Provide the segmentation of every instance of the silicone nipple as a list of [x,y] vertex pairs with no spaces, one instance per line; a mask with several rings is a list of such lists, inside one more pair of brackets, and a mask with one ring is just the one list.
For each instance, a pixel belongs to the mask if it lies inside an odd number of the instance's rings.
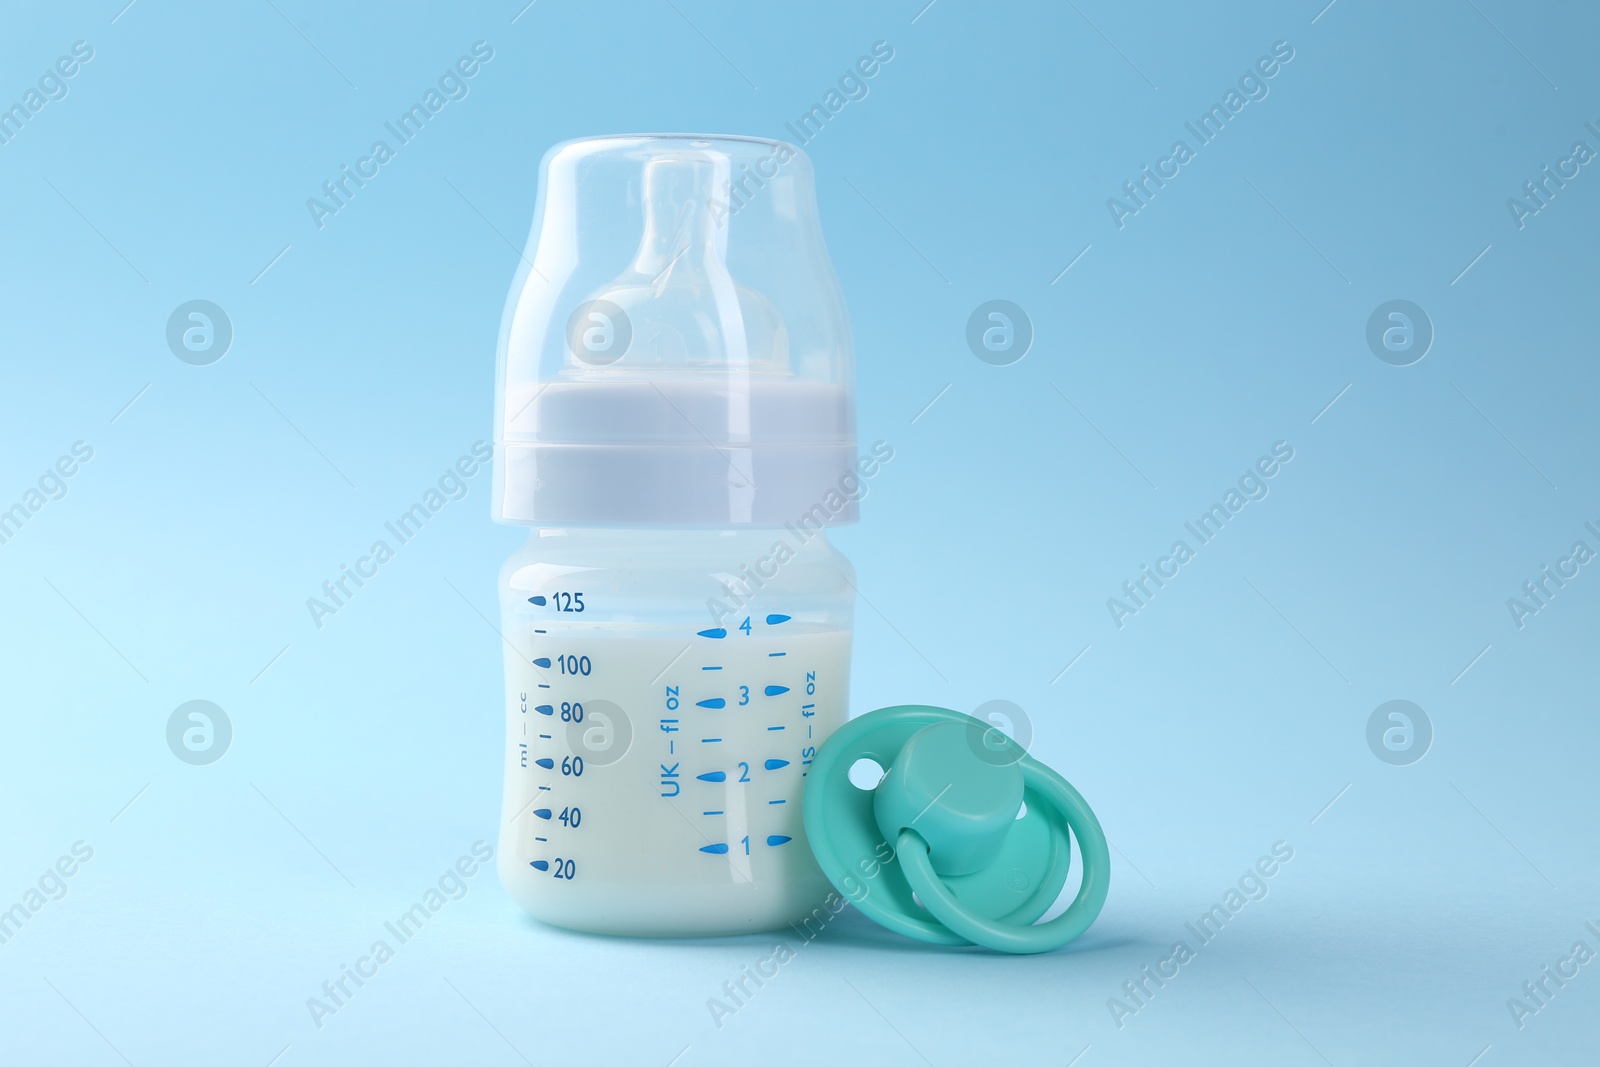
[[579,368],[615,366],[623,370],[649,369],[671,372],[725,365],[738,371],[787,369],[786,332],[774,306],[763,296],[734,282],[726,264],[727,220],[714,209],[715,193],[728,182],[728,160],[717,155],[682,152],[649,161],[643,171],[644,232],[631,266],[590,301],[608,314],[616,314],[600,302],[607,302],[623,313],[631,341],[622,357],[597,358],[582,342],[571,346]]

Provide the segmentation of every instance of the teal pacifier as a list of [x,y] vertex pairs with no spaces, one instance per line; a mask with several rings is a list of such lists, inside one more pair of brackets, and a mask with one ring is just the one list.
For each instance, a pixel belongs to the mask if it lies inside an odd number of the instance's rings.
[[[806,833],[817,860],[833,887],[879,924],[916,939],[939,944],[975,944],[1011,954],[1051,951],[1079,936],[1098,916],[1107,895],[1110,862],[1104,832],[1083,797],[1060,775],[1028,755],[1018,743],[987,722],[941,707],[906,705],[876,710],[846,723],[823,744],[810,769],[802,803]],[[1069,873],[1072,840],[1076,838],[1084,867],[1079,892],[1065,912],[1048,922],[1034,925],[1058,898]],[[850,767],[864,758],[888,769],[874,789],[863,789],[850,782]]]

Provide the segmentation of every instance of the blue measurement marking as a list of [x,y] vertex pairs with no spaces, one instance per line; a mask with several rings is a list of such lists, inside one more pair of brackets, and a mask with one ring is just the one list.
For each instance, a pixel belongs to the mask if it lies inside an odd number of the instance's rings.
[[777,625],[791,620],[791,616],[783,614],[770,614],[766,616],[766,623],[769,625]]
[[535,869],[541,871],[549,871],[549,862],[545,860],[534,860],[530,865]]
[[714,771],[697,775],[697,779],[702,781],[718,783],[726,781],[726,773],[722,771]]
[[786,799],[779,798],[781,799],[768,800],[769,805],[777,805],[786,803]]
[[703,666],[701,669],[704,671],[719,671],[723,669],[721,666]]
[[767,728],[769,732],[774,731],[780,731],[785,729],[785,726],[781,725],[777,725],[775,726],[770,726]]
[[709,638],[716,639],[726,638],[726,628],[717,627],[696,632],[697,635]]
[[539,734],[538,736],[542,739],[552,739],[552,735],[546,734]]
[[552,818],[552,813],[550,808],[541,808],[533,810],[533,814],[542,819],[548,820]]
[[701,847],[699,851],[710,854],[721,855],[726,854],[729,850],[728,844],[724,843],[719,843]]
[[726,705],[726,701],[722,698],[710,698],[696,702],[696,706],[709,709],[723,709]]
[[536,606],[545,606],[547,602],[546,597],[541,595],[537,595],[528,598],[528,602]]
[[544,704],[536,706],[535,710],[540,714],[548,716],[553,714],[553,706],[549,704]]
[[551,791],[551,787],[547,785],[542,785],[537,788],[542,791]]
[[765,695],[770,697],[780,695],[789,691],[789,687],[776,685],[767,685],[764,690]]
[[554,764],[552,758],[542,758],[535,761],[537,765],[547,770],[553,769]]
[[785,657],[788,653],[779,651],[781,652],[772,652],[768,654],[770,658]]
[[551,685],[547,683],[538,683],[538,688],[544,688],[546,689],[551,688]]
[[792,837],[781,835],[769,835],[766,839],[766,843],[770,846],[776,846],[784,844],[792,840]]
[[766,770],[775,770],[783,767],[789,765],[789,761],[781,759],[767,759],[764,764]]
[[532,662],[536,667],[545,668],[549,668],[551,665],[551,660],[547,657],[541,657],[533,660]]
[[801,706],[803,710],[807,710],[814,709],[815,704],[805,704]]
[[705,816],[720,816],[725,813],[719,809],[714,811],[705,811],[701,814]]
[[542,629],[536,629],[533,631],[537,634],[546,634],[548,630]]
[[701,743],[719,743],[723,741],[723,739],[719,737],[714,737],[710,738],[702,738]]
[[548,839],[544,837],[535,837],[535,842],[548,842]]

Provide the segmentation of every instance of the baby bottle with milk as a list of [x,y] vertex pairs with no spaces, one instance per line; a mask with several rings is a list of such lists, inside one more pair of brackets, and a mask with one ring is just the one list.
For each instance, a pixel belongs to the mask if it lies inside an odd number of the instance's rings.
[[826,532],[856,519],[863,469],[856,453],[851,333],[817,219],[811,163],[788,144],[734,136],[642,135],[595,138],[561,144],[544,156],[533,232],[508,300],[499,348],[494,518],[530,527],[529,541],[505,563],[500,580],[506,676],[506,759],[498,873],[509,892],[532,916],[562,927],[615,934],[700,936],[775,928],[808,914],[830,891],[805,838],[800,798],[819,745],[846,717],[855,575]]

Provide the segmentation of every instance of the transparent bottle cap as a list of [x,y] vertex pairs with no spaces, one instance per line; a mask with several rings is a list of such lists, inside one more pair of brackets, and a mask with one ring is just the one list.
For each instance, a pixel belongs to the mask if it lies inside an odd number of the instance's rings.
[[810,160],[792,144],[751,138],[690,135],[634,135],[575,140],[552,148],[542,162],[538,204],[528,246],[510,294],[501,332],[496,422],[495,517],[501,521],[544,524],[729,525],[836,524],[857,519],[853,349],[844,304],[821,236]]

